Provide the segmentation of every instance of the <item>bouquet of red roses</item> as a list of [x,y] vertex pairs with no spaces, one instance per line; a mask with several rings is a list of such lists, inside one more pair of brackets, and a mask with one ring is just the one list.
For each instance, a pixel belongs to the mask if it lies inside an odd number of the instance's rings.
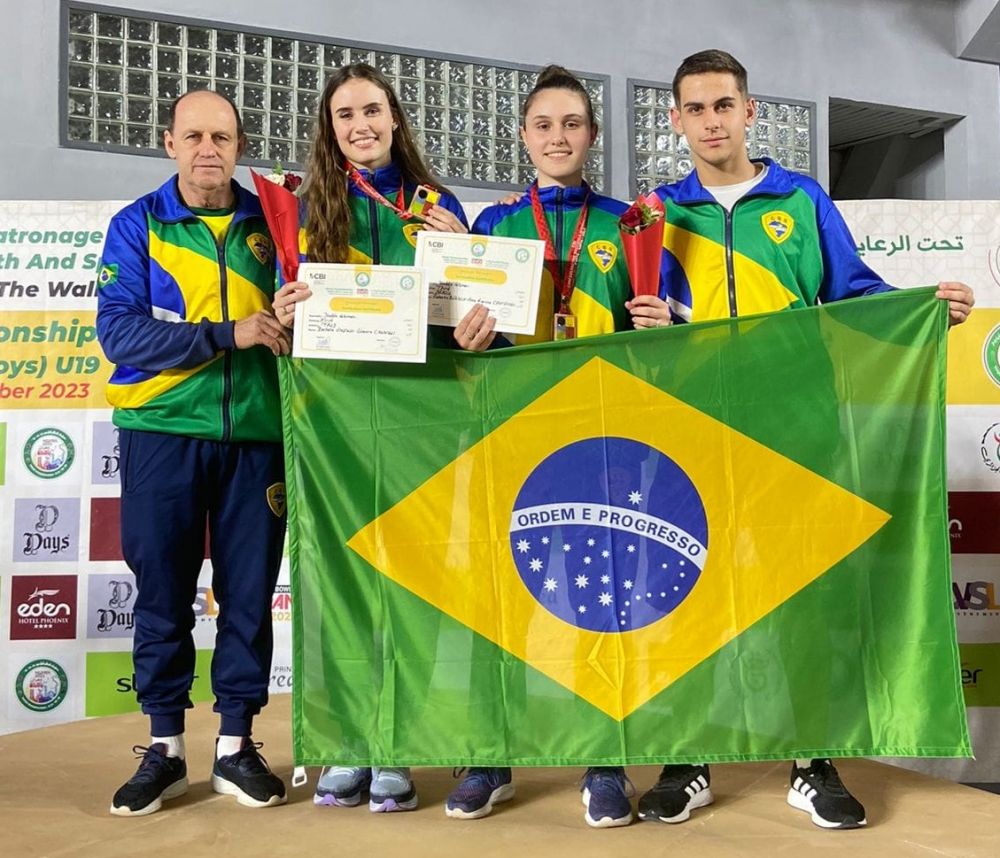
[[659,279],[665,221],[665,210],[662,202],[656,194],[652,192],[638,198],[620,218],[619,228],[632,288],[634,295],[658,295]]
[[251,170],[251,174],[276,251],[281,273],[285,282],[296,280],[299,263],[299,201],[296,193],[302,182],[302,177],[283,171],[279,161],[272,173],[265,176]]

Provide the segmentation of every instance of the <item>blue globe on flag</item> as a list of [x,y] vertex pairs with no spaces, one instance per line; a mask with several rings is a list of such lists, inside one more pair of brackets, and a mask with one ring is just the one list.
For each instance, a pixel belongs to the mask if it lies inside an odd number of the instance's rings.
[[708,557],[708,529],[704,506],[692,481],[670,457],[644,443],[622,437],[595,437],[570,444],[550,454],[533,470],[520,489],[510,517],[510,548],[519,575],[533,597],[550,613],[577,627],[599,632],[623,632],[641,628],[664,618],[690,594]]

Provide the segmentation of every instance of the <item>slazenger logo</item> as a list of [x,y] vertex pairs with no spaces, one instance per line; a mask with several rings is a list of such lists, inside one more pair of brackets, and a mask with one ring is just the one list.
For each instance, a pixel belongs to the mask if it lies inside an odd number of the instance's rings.
[[1000,423],[994,423],[984,434],[981,444],[981,454],[984,464],[993,472],[1000,472]]

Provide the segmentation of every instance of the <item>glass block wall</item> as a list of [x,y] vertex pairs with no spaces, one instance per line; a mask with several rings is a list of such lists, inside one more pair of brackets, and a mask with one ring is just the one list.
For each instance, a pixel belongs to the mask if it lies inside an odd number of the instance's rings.
[[[630,141],[632,145],[630,177],[630,190],[633,196],[666,182],[682,179],[693,169],[690,150],[684,137],[675,134],[670,123],[669,112],[674,100],[669,86],[629,80]],[[758,110],[757,118],[747,140],[747,148],[751,157],[770,157],[786,168],[813,175],[815,170],[814,134],[815,124],[815,108],[812,104],[767,98],[757,98]]]
[[[448,181],[475,186],[520,188],[535,176],[518,136],[520,106],[537,78],[533,69],[481,60],[400,51],[377,46],[303,39],[297,36],[173,18],[167,19],[75,3],[64,4],[64,145],[160,155],[162,134],[172,100],[190,89],[214,89],[229,95],[241,109],[248,138],[247,161],[265,166],[277,161],[299,170],[305,165],[320,93],[327,77],[337,67],[360,60],[372,64],[390,77],[434,173]],[[591,152],[585,171],[587,180],[599,191],[610,186],[603,131]],[[583,75],[600,124],[607,109],[607,77]]]

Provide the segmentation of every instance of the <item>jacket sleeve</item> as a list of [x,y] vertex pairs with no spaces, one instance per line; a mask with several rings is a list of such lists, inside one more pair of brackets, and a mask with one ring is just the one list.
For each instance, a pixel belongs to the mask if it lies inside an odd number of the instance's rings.
[[818,296],[819,300],[824,303],[883,292],[894,291],[894,287],[884,281],[859,257],[854,240],[846,223],[833,202],[824,192],[820,191],[817,201],[817,223],[823,261],[824,273]]
[[176,322],[155,318],[150,296],[149,279],[150,264],[146,226],[131,212],[123,212],[113,218],[109,226],[99,270],[103,276],[107,271],[109,283],[99,288],[96,322],[99,340],[107,358],[115,364],[150,372],[177,368],[188,369],[209,361],[220,351],[234,348],[234,322],[212,322],[204,318],[199,322],[180,321]]

